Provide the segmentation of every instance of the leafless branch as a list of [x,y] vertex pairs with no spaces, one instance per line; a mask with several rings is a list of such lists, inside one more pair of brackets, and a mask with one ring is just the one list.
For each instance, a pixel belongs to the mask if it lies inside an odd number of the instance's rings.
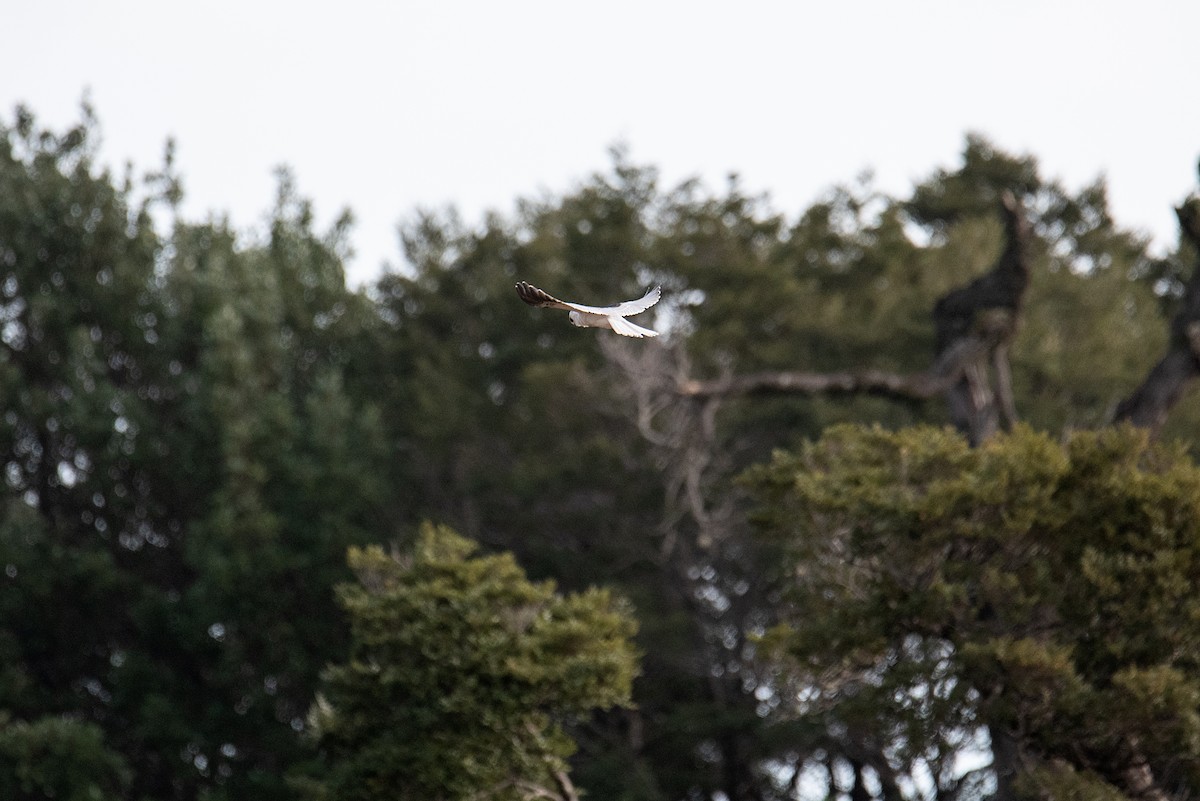
[[[1167,352],[1150,370],[1140,386],[1116,407],[1115,420],[1128,422],[1155,432],[1161,429],[1170,411],[1180,399],[1192,381],[1200,372],[1200,258],[1199,258],[1185,287],[1180,306],[1171,323]],[[1175,209],[1183,235],[1200,254],[1200,198],[1194,197]]]
[[[689,369],[686,352],[657,343],[628,342],[615,337],[600,338],[600,349],[621,377],[617,388],[623,389],[633,403],[633,416],[640,434],[651,446],[658,467],[663,471],[665,495],[661,558],[666,561],[680,544],[678,524],[686,518],[697,528],[692,544],[704,549],[720,538],[732,513],[733,501],[725,495],[710,493],[708,489],[715,476],[723,474],[717,461],[721,451],[714,447],[715,419],[721,400],[718,395],[698,396],[694,399],[681,398],[677,389]],[[713,497],[722,498],[714,506]]]
[[686,380],[678,386],[679,395],[702,398],[719,398],[768,393],[803,394],[863,394],[883,396],[901,400],[926,400],[945,392],[962,378],[966,368],[987,352],[988,346],[983,339],[972,337],[963,340],[941,355],[929,370],[906,374],[873,369],[850,370],[822,373],[799,371],[766,371],[710,380]]
[[1003,194],[1001,206],[1006,232],[1005,248],[991,271],[939,298],[933,310],[937,344],[934,362],[927,370],[913,373],[900,373],[868,368],[823,373],[800,371],[768,371],[708,380],[684,380],[677,386],[680,396],[714,398],[766,393],[815,394],[866,394],[901,400],[923,400],[945,394],[955,424],[975,442],[981,442],[1001,427],[1009,427],[1017,420],[1008,361],[1008,345],[1015,334],[1029,281],[1029,224],[1019,203],[1010,193]]

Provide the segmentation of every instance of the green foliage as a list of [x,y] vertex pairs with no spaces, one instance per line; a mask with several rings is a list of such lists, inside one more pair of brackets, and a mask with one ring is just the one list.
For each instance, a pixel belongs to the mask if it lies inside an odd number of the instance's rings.
[[425,526],[411,554],[391,556],[378,547],[350,550],[349,561],[360,582],[339,587],[339,598],[351,621],[353,640],[349,662],[326,669],[322,693],[311,713],[313,733],[329,755],[331,770],[323,785],[328,797],[340,799],[407,799],[528,798],[532,788],[557,788],[574,745],[560,724],[594,708],[628,704],[637,659],[631,641],[636,627],[627,609],[606,590],[560,596],[551,582],[531,583],[511,555],[474,556],[475,545],[444,527]]
[[1038,765],[1019,778],[1015,784],[1021,798],[1042,801],[1127,801],[1128,797],[1091,771],[1081,771],[1062,761],[1054,761],[1046,765]]
[[105,745],[102,731],[94,724],[64,719],[42,718],[30,723],[10,720],[0,713],[0,796],[11,801],[32,801],[49,798],[65,801],[116,801],[126,797],[125,792],[131,774],[124,760]]
[[[1142,241],[1112,221],[1102,181],[1074,192],[1042,176],[1037,160],[968,136],[960,161],[923,179],[907,197],[888,197],[860,180],[786,216],[732,182],[713,192],[694,181],[663,188],[656,172],[615,151],[612,165],[564,195],[517,202],[517,213],[469,227],[452,212],[417,215],[401,229],[408,265],[361,293],[344,287],[350,215],[320,233],[286,170],[260,235],[238,236],[226,222],[179,219],[182,184],[171,159],[139,186],[95,165],[96,122],[86,108],[81,123],[62,132],[44,131],[26,110],[0,131],[0,468],[0,707],[19,721],[86,720],[129,768],[126,797],[148,799],[290,798],[284,773],[323,778],[302,737],[321,667],[345,656],[351,640],[331,589],[351,576],[342,558],[349,546],[406,538],[424,518],[446,521],[493,552],[510,551],[535,580],[553,577],[566,592],[610,585],[638,609],[642,672],[632,689],[635,708],[548,718],[546,752],[561,760],[568,737],[578,743],[572,775],[597,798],[788,798],[786,768],[849,744],[911,762],[915,746],[954,728],[973,732],[978,701],[955,671],[1028,676],[1028,692],[987,700],[993,713],[1087,721],[1098,676],[1109,675],[1110,694],[1095,701],[1161,721],[1160,737],[1189,742],[1190,667],[1162,657],[1191,643],[1147,634],[1185,592],[1183,556],[1130,558],[1124,537],[1099,525],[1076,561],[1092,583],[1085,603],[1055,605],[1054,625],[1096,632],[1082,651],[1022,626],[1051,602],[1030,586],[1076,587],[1067,563],[1032,559],[1006,539],[1009,527],[1046,525],[1037,512],[1082,454],[1032,439],[980,475],[975,455],[933,432],[904,464],[926,493],[886,483],[898,457],[875,442],[851,485],[825,488],[831,510],[852,487],[887,526],[977,554],[983,574],[964,558],[943,563],[902,541],[855,540],[874,549],[866,567],[812,544],[753,542],[734,475],[841,422],[876,421],[891,429],[946,420],[941,403],[799,396],[727,400],[692,456],[705,467],[695,487],[680,482],[670,454],[643,435],[647,427],[669,435],[678,404],[657,399],[647,422],[633,407],[643,388],[616,366],[602,332],[579,332],[556,313],[517,302],[511,285],[525,278],[565,296],[616,301],[661,281],[665,300],[651,313],[670,334],[636,349],[644,377],[710,377],[763,369],[926,368],[934,343],[929,311],[938,295],[986,270],[1003,242],[993,207],[1001,191],[1017,193],[1034,216],[1033,281],[1012,356],[1017,408],[1034,428],[1053,432],[1101,424],[1160,349],[1189,249],[1150,262]],[[948,653],[948,633],[907,641],[889,676],[915,694],[935,675],[939,689],[892,718],[887,694],[865,682],[838,696],[837,715],[796,719],[772,713],[801,674],[775,673],[756,659],[756,636],[792,610],[766,578],[778,550],[795,549],[789,563],[857,587],[873,564],[912,564],[922,593],[897,576],[879,603],[901,618],[870,618],[836,594],[809,599],[826,628],[792,632],[792,648],[870,656],[894,645],[891,621],[952,616],[956,628],[983,625],[961,609],[987,609],[995,639],[974,638]],[[504,680],[554,688],[575,641],[543,640],[547,658]],[[1046,758],[1045,781],[1107,781],[1103,773]],[[1183,402],[1165,431],[1194,440],[1200,408]],[[1099,482],[1085,491],[1115,500],[1103,519],[1118,522],[1131,502]],[[923,514],[959,515],[958,528],[926,533]],[[695,501],[710,515],[704,523],[683,508]],[[1035,746],[1050,753],[1068,727]]]
[[1042,787],[1032,797],[1088,797],[1062,788],[1100,783],[1108,794],[1134,793],[1126,776],[1145,765],[1161,781],[1195,789],[1200,781],[1200,606],[1194,588],[1200,577],[1200,469],[1177,450],[1149,443],[1144,432],[1123,428],[1073,434],[1064,445],[1024,427],[971,450],[958,435],[923,426],[891,433],[878,428],[838,427],[797,454],[781,454],[746,477],[763,504],[759,520],[787,558],[782,570],[789,606],[781,624],[764,638],[790,685],[806,688],[795,714],[838,718],[848,729],[867,728],[906,745],[895,753],[895,770],[912,771],[915,759],[935,759],[937,781],[948,782],[955,755],[972,746],[964,734],[978,729],[1019,742],[1024,787]]
[[[17,125],[0,130],[0,409],[0,459],[8,490],[0,501],[0,565],[5,565],[0,706],[27,720],[66,712],[96,723],[131,767],[131,798],[279,797],[287,793],[280,774],[305,752],[298,736],[319,670],[345,643],[331,587],[348,575],[340,560],[347,545],[377,537],[382,528],[383,458],[374,409],[345,390],[355,374],[346,367],[374,320],[365,298],[345,290],[340,253],[344,224],[325,237],[311,231],[311,213],[284,178],[266,243],[242,248],[224,223],[177,224],[168,241],[157,233],[150,214],[158,194],[136,204],[131,182],[121,186],[92,165],[93,119],[59,137],[39,129],[31,115],[19,111]],[[149,188],[174,197],[179,185],[168,164]]]
[[[928,313],[936,296],[986,270],[1002,243],[993,206],[1000,190],[1017,191],[1037,212],[1036,274],[1026,325],[1013,352],[1019,409],[1040,427],[1051,429],[1102,421],[1119,393],[1135,384],[1164,325],[1146,285],[1127,280],[1144,255],[1136,239],[1112,225],[1101,183],[1076,194],[1042,178],[1032,157],[1013,158],[977,137],[970,139],[961,167],[941,171],[914,192],[914,202],[936,196],[929,214],[872,190],[869,182],[835,190],[791,224],[762,198],[746,197],[735,181],[714,196],[693,182],[663,191],[654,170],[630,165],[619,152],[610,171],[595,176],[566,197],[522,204],[512,220],[491,215],[480,229],[467,228],[453,213],[420,215],[403,229],[411,271],[384,276],[376,290],[385,326],[364,393],[381,399],[393,460],[396,512],[400,519],[439,518],[493,547],[513,550],[535,576],[556,576],[567,588],[612,581],[643,610],[644,675],[636,687],[637,719],[588,728],[576,775],[609,794],[671,798],[710,791],[766,792],[770,779],[751,776],[760,760],[785,759],[795,745],[754,696],[771,685],[755,675],[745,638],[775,614],[742,529],[731,533],[727,550],[696,550],[693,564],[663,564],[663,540],[690,540],[688,522],[663,511],[664,480],[631,418],[619,375],[607,370],[593,337],[581,337],[556,315],[513,303],[512,285],[519,277],[576,297],[621,298],[657,281],[668,290],[661,309],[697,376],[773,368],[831,370],[856,365],[915,371],[927,366],[934,339]],[[875,399],[759,398],[724,405],[712,451],[726,456],[709,501],[717,505],[733,495],[727,476],[836,422],[872,419],[892,426],[945,420],[940,403],[899,405]],[[721,611],[696,596],[718,589],[738,602]],[[601,767],[614,760],[640,767],[615,774]],[[640,743],[626,733],[635,727],[648,733]]]

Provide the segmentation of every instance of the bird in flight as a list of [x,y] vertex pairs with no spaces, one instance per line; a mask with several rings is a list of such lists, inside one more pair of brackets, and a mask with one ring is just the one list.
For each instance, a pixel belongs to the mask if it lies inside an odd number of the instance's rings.
[[657,303],[661,295],[661,287],[655,287],[640,299],[626,301],[613,306],[597,307],[561,301],[542,290],[522,280],[515,286],[517,294],[524,302],[535,307],[568,309],[570,322],[578,327],[608,328],[621,335],[638,338],[658,336],[658,332],[634,324],[625,318],[643,312]]

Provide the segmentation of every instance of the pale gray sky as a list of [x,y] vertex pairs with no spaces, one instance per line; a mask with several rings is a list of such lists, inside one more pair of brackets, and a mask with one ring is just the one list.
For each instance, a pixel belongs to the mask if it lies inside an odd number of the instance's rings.
[[1196,187],[1200,139],[1200,105],[1195,95],[1200,4],[1191,0],[1011,0],[1005,3],[953,0],[809,2],[655,2],[651,0],[452,0],[330,3],[227,0],[185,4],[160,0],[1,0],[0,109],[6,121],[19,101],[56,127],[74,121],[85,88],[99,114],[104,135],[103,160],[119,168],[129,159],[142,170],[159,165],[165,139],[173,135],[187,191],[186,216],[226,211],[239,229],[252,230],[272,205],[275,165],[289,164],[324,225],[347,205],[357,216],[351,277],[357,282],[376,275],[382,262],[401,263],[394,225],[417,208],[455,204],[472,224],[489,208],[511,214],[516,197],[566,191],[608,165],[608,146],[624,141],[634,162],[657,165],[668,184],[696,174],[718,190],[729,172],[740,173],[746,191],[770,193],[775,207],[793,217],[832,185],[873,168],[879,188],[900,194],[938,166],[955,166],[967,131],[981,132],[1005,149],[1035,154],[1047,174],[1075,189],[1104,173],[1117,221],[1153,236],[1160,249],[1175,240],[1173,206]]

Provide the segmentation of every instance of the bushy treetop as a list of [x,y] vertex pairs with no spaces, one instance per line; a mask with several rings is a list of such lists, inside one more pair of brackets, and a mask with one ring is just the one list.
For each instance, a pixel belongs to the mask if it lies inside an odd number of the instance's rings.
[[628,704],[637,660],[631,639],[636,627],[628,608],[607,591],[596,589],[564,596],[557,593],[553,582],[530,582],[510,554],[475,555],[475,544],[444,527],[425,525],[411,553],[389,554],[377,546],[351,550],[349,561],[359,581],[339,587],[340,600],[351,619],[353,645],[349,661],[326,670],[322,694],[311,715],[312,728],[333,766],[325,788],[335,799],[466,799],[482,792],[495,799],[522,799],[536,786],[565,796],[566,758],[575,748],[560,724],[595,708]]

